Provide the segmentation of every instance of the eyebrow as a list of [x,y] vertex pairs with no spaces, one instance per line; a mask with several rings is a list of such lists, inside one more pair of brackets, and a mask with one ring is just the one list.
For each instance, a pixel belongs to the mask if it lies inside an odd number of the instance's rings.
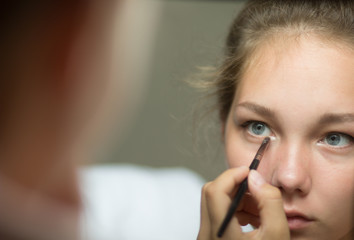
[[330,114],[326,114],[321,117],[319,123],[320,125],[337,124],[349,122],[354,122],[354,113],[348,113],[338,114],[328,113]]
[[[350,122],[354,122],[354,113],[326,113],[319,118],[318,124],[324,126],[322,125],[338,124]],[[242,107],[247,109],[259,115],[274,121],[278,120],[275,112],[269,108],[252,102],[247,101],[236,105],[236,110],[238,107]]]
[[236,110],[238,107],[242,107],[247,109],[259,115],[274,121],[277,119],[275,112],[268,108],[255,103],[246,101],[236,105]]

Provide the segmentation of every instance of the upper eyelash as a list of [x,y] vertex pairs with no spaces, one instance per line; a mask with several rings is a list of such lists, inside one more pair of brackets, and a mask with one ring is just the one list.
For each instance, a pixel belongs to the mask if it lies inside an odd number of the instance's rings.
[[245,128],[249,126],[250,124],[255,123],[261,123],[267,126],[267,127],[269,126],[265,123],[261,121],[251,120],[245,122],[239,125],[244,128]]
[[326,133],[322,139],[321,141],[322,141],[329,135],[335,134],[342,135],[346,137],[348,137],[350,142],[354,142],[354,136],[349,135],[349,134],[338,132],[328,132],[330,133]]
[[342,135],[349,138],[349,144],[344,146],[336,146],[326,145],[329,147],[333,149],[339,150],[347,148],[353,145],[354,143],[354,137],[348,134],[343,133],[339,132],[330,132],[326,134],[325,135],[325,136],[321,138],[322,139],[318,141],[320,142],[318,143],[325,144],[325,139],[328,135],[333,134],[337,134]]
[[[327,136],[331,134],[339,134],[349,138],[350,142],[354,143],[354,136],[352,136],[348,134],[340,132],[330,132],[325,134],[321,141],[325,141],[324,140],[326,137]],[[268,128],[269,126],[265,122],[254,120],[247,120],[249,121],[245,121],[245,122],[239,125],[243,128],[244,128],[248,127],[250,124],[255,123],[261,123],[267,126]]]

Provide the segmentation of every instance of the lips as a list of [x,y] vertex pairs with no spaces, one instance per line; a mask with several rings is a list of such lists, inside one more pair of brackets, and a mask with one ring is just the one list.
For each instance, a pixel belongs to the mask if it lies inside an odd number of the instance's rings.
[[305,228],[309,226],[309,225],[315,220],[305,215],[300,212],[294,211],[285,211],[288,223],[289,229],[292,230],[297,230]]

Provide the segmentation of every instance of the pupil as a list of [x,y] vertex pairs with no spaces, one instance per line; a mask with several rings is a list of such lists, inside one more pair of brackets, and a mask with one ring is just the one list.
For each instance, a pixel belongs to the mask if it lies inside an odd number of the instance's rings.
[[265,128],[264,124],[259,123],[254,125],[253,125],[252,129],[253,131],[256,135],[260,135],[264,132]]
[[334,135],[331,135],[328,137],[327,138],[328,143],[331,145],[338,145],[340,141],[340,136],[336,134],[332,134]]

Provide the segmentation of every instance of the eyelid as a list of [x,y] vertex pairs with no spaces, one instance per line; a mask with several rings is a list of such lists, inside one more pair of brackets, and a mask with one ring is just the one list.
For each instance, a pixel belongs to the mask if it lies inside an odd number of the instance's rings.
[[[338,131],[329,131],[320,137],[320,140],[317,140],[317,143],[331,149],[340,151],[339,150],[352,147],[354,146],[354,138],[351,134],[345,133]],[[349,144],[342,146],[333,146],[326,143],[325,142],[325,138],[331,134],[338,134],[349,139]],[[259,123],[263,124],[271,130],[272,135],[268,136],[273,140],[277,137],[274,134],[276,133],[276,129],[274,132],[274,128],[267,123],[261,120],[246,120],[244,121],[240,121],[241,123],[234,122],[237,124],[237,125],[245,129],[246,128],[251,124],[254,123]],[[258,138],[259,138],[259,136],[252,134],[248,132],[248,135]],[[318,134],[316,138],[317,139],[318,139]]]
[[[250,121],[245,121],[245,122],[239,125],[241,127],[246,130],[251,124],[253,124],[258,123],[263,124],[269,129],[270,133],[270,134],[274,134],[272,128],[266,123],[262,121],[254,120],[248,120]],[[256,138],[264,138],[264,135],[260,135],[252,134],[251,132],[247,131],[248,135],[249,135]],[[269,137],[274,140],[274,136],[270,135],[269,136],[267,135]]]
[[341,135],[345,137],[349,138],[350,141],[354,141],[354,136],[352,136],[349,134],[341,132],[337,132],[333,131],[334,132],[329,132],[325,134],[324,135],[321,139],[323,140],[324,139],[329,135],[333,135],[336,134]]
[[267,116],[253,112],[243,108],[244,107],[237,107],[233,115],[232,116],[233,122],[234,122],[236,126],[243,127],[241,126],[251,122],[259,122],[265,124],[271,129],[273,133],[277,132],[278,134],[282,134],[283,132],[280,122],[276,119],[270,118]]
[[[328,132],[319,140],[319,144],[324,145],[332,149],[338,149],[336,150],[343,149],[344,149],[353,145],[354,145],[354,137],[348,134],[340,132]],[[325,138],[332,134],[337,134],[345,137],[348,138],[350,143],[346,145],[342,146],[333,146],[325,143]]]
[[250,120],[245,122],[239,125],[242,127],[246,127],[253,123],[261,123],[267,126],[268,127],[270,126],[266,123],[262,121],[254,120]]

